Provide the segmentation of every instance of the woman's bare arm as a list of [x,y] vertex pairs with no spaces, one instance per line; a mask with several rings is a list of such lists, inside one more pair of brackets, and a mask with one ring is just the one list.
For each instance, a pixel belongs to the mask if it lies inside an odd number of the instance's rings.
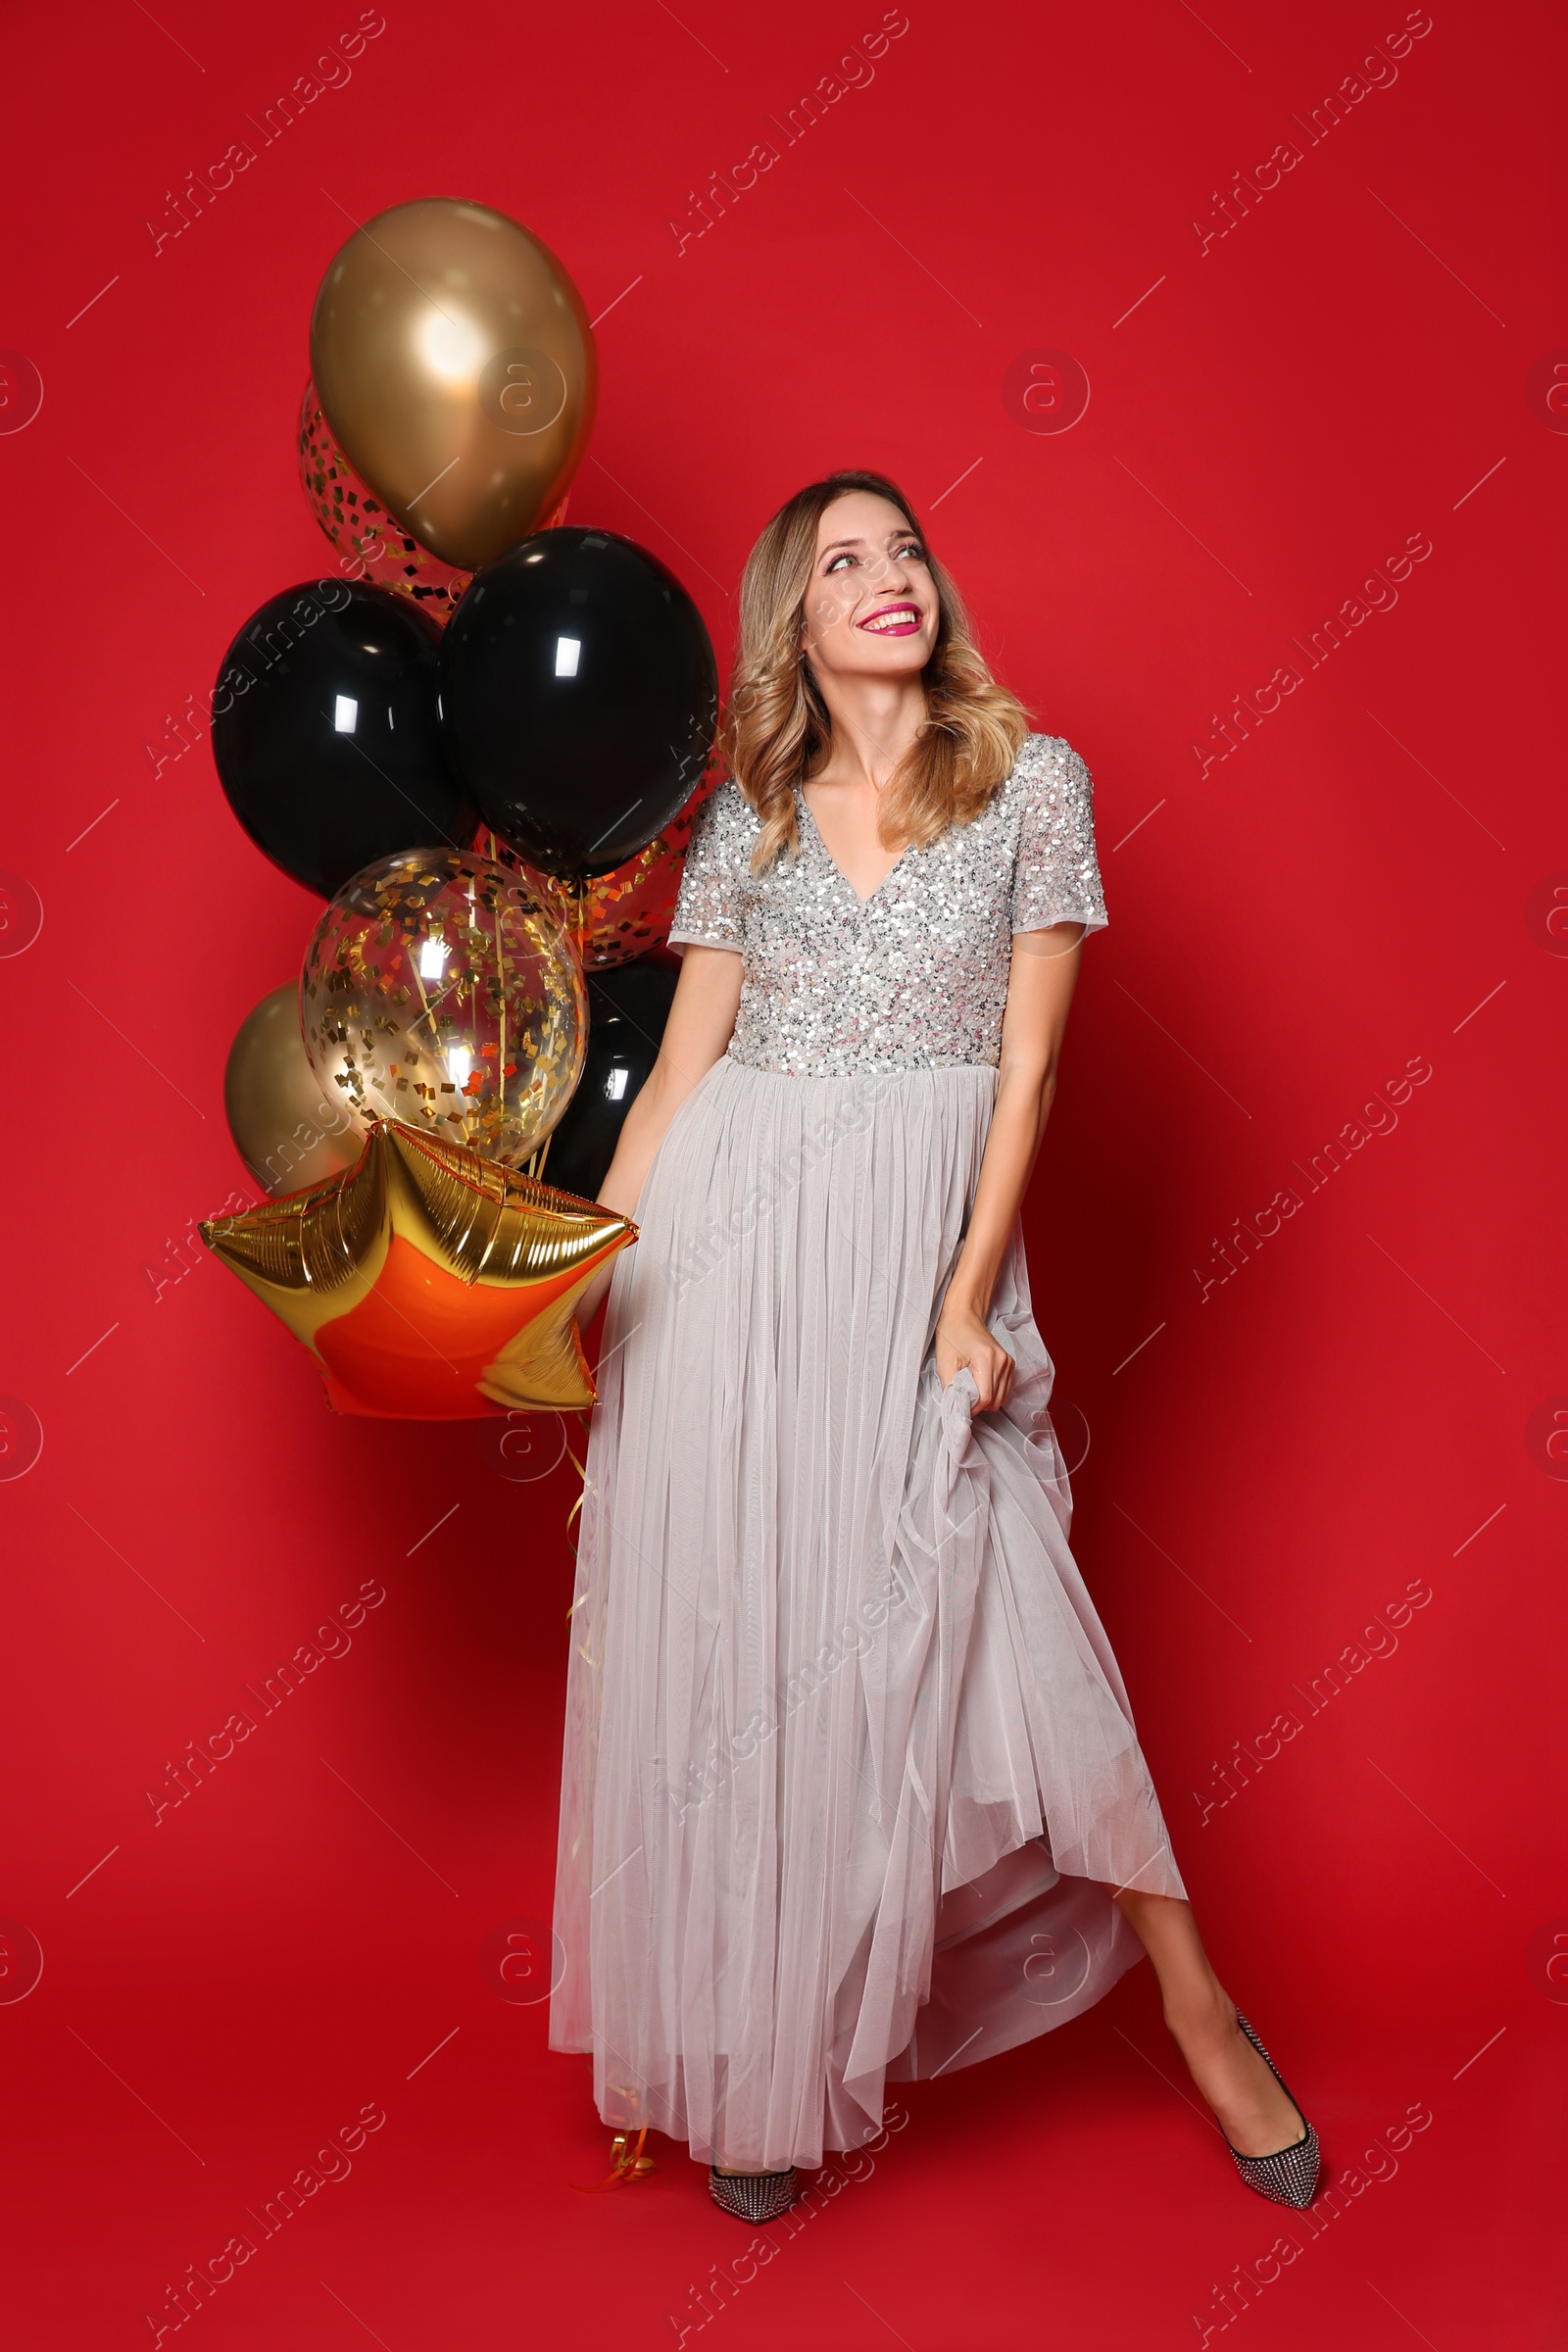
[[935,1341],[936,1362],[944,1387],[967,1364],[978,1388],[977,1410],[1005,1404],[1013,1377],[1013,1359],[992,1335],[986,1321],[998,1273],[1037,1159],[1053,1102],[1061,1046],[1081,957],[1082,924],[1067,923],[1015,936],[1001,1047],[998,1092],[966,1237],[941,1309]]
[[[737,950],[692,945],[686,951],[657,1061],[627,1112],[611,1165],[597,1195],[599,1202],[624,1216],[634,1217],[645,1178],[676,1109],[703,1076],[721,1057],[731,1040],[739,1005],[745,959]],[[586,1329],[609,1288],[614,1265],[613,1259],[594,1275],[575,1310],[579,1327]]]

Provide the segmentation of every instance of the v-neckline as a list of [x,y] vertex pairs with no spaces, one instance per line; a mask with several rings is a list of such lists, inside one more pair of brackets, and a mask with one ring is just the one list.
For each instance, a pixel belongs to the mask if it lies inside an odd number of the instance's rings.
[[911,844],[906,844],[870,894],[862,898],[827,846],[801,787],[798,782],[794,788],[799,805],[808,821],[818,848],[827,863],[860,908],[868,907],[885,888],[907,858]]

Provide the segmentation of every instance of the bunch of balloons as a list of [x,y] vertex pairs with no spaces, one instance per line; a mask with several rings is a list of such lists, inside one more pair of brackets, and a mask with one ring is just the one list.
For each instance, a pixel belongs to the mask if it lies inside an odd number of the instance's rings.
[[213,697],[213,754],[230,808],[274,864],[326,901],[296,986],[272,990],[240,1027],[225,1071],[225,1105],[236,1146],[271,1199],[257,1211],[203,1228],[211,1247],[314,1348],[338,1409],[440,1418],[593,1399],[570,1307],[595,1269],[635,1235],[628,1221],[593,1204],[629,1104],[655,1061],[679,966],[663,947],[695,810],[715,780],[716,662],[701,614],[674,574],[629,538],[564,523],[567,494],[594,421],[598,360],[584,304],[563,265],[524,226],[479,204],[433,198],[394,206],[355,232],[329,265],[315,304],[297,447],[305,494],[339,558],[335,572],[270,597],[232,640]]

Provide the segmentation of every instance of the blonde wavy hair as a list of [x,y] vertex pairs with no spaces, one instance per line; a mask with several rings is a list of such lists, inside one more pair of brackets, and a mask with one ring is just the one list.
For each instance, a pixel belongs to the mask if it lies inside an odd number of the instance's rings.
[[884,788],[879,825],[885,847],[925,845],[952,824],[965,825],[981,813],[1011,769],[1030,729],[1030,714],[1017,699],[995,679],[974,642],[957,587],[931,552],[909,502],[894,482],[875,471],[840,470],[798,491],[767,522],[748,559],[741,581],[738,646],[718,744],[733,778],[760,817],[761,830],[750,863],[758,875],[783,851],[799,852],[793,788],[817,773],[831,753],[832,721],[805,657],[801,634],[806,595],[814,570],[818,525],[825,510],[849,492],[870,492],[896,506],[924,549],[938,598],[939,616],[934,647],[922,674],[927,714],[912,745]]

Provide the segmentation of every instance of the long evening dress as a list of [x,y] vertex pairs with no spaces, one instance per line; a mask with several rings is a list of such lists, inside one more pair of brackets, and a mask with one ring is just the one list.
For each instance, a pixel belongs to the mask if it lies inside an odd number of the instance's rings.
[[615,2128],[650,2126],[737,2170],[814,2166],[878,2130],[887,2081],[925,2077],[995,2055],[1080,2014],[1140,1955],[1111,1891],[1184,1892],[1115,1661],[1067,1545],[1070,1489],[1048,1411],[1054,1370],[1033,1320],[1021,1230],[1015,1226],[988,1321],[1018,1366],[1005,1409],[969,1416],[978,1392],[966,1368],[944,1391],[932,1352],[937,1316],[965,1233],[994,1102],[1013,933],[1068,920],[1104,925],[1087,768],[1062,740],[1033,734],[982,814],[904,856],[863,903],[828,854],[798,789],[799,849],[751,875],[758,816],[732,783],[704,804],[689,853],[670,939],[739,951],[745,975],[732,1044],[674,1112],[637,1202],[640,1242],[618,1260],[608,1302],[581,1516],[558,1867],[552,2047],[593,2053],[599,2113]]

